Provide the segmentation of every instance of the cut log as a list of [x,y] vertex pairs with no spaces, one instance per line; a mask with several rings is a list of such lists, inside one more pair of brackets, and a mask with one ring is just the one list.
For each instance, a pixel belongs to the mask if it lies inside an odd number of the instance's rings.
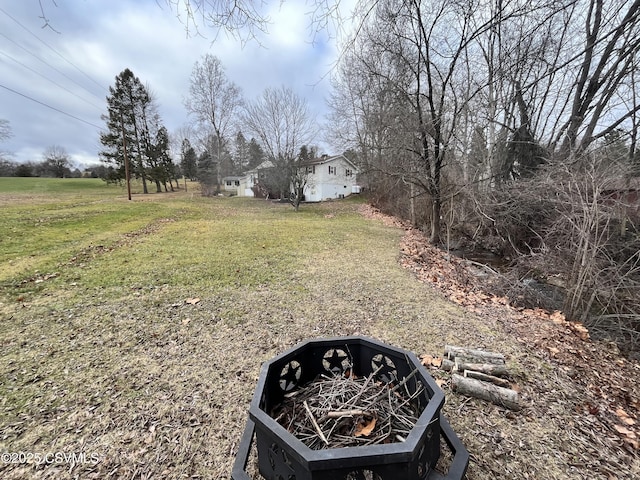
[[500,365],[504,365],[505,363],[504,359],[494,358],[482,358],[478,356],[456,355],[451,359],[455,361],[458,360],[463,363],[471,363]]
[[476,371],[468,370],[464,370],[464,377],[472,378],[475,379],[491,383],[498,386],[506,388],[510,388],[511,384],[508,380]]
[[461,394],[481,399],[510,409],[516,411],[521,409],[518,393],[513,390],[501,387],[482,381],[462,376],[457,374],[452,374],[452,385],[454,390]]
[[466,370],[471,370],[494,376],[507,376],[508,372],[505,365],[499,365],[487,363],[466,363],[456,358],[454,367],[453,371],[463,372]]
[[449,345],[445,345],[444,353],[446,358],[452,360],[458,357],[463,357],[468,360],[472,361],[468,363],[482,363],[505,364],[505,356],[499,353],[461,347]]
[[454,361],[444,358],[442,361],[441,368],[442,370],[447,371],[452,371],[455,365]]

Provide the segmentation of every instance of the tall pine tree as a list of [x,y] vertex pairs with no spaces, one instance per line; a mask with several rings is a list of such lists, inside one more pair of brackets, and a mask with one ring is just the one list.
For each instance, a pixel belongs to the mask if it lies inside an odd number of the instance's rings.
[[156,183],[157,191],[161,191],[160,185],[170,179],[173,167],[169,154],[168,136],[159,116],[156,103],[147,89],[128,67],[115,77],[115,85],[109,88],[107,99],[108,114],[102,117],[106,124],[106,130],[99,136],[104,149],[100,153],[100,157],[109,169],[112,180],[121,180],[125,179],[123,136],[130,165],[130,176],[142,179],[144,193],[148,193],[148,180]]

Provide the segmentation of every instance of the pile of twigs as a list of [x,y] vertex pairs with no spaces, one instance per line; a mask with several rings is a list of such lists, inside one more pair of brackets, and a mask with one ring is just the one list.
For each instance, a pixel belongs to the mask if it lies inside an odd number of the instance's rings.
[[348,374],[330,377],[323,375],[297,390],[286,394],[285,399],[272,411],[272,417],[303,443],[312,449],[335,448],[370,445],[404,441],[416,422],[419,415],[416,398],[423,393],[424,388],[419,381],[415,392],[409,392],[407,381],[415,375],[415,371],[395,385],[375,380],[375,371],[366,377],[357,377]]

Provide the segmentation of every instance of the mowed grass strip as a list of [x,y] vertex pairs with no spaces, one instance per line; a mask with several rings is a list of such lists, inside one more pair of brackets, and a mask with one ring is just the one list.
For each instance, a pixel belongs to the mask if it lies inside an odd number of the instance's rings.
[[186,215],[189,209],[189,197],[179,200],[169,196],[156,195],[152,203],[141,195],[135,195],[134,201],[128,202],[122,187],[110,186],[98,179],[41,179],[21,178],[13,179],[1,178],[0,183],[0,221],[3,226],[3,233],[0,237],[0,284],[5,285],[44,275],[55,273],[79,254],[93,247],[108,248],[114,244],[122,241],[123,235],[130,235],[160,221]]
[[[0,240],[0,261],[3,266],[0,283],[5,301],[19,298],[24,301],[47,292],[97,288],[113,290],[117,296],[118,289],[163,285],[188,286],[192,289],[263,284],[290,275],[310,253],[338,247],[341,239],[353,235],[358,223],[364,226],[365,220],[353,213],[351,203],[345,202],[341,208],[347,213],[338,213],[336,206],[310,205],[300,212],[294,212],[289,205],[252,199],[230,198],[205,199],[193,193],[136,195],[132,202],[127,201],[120,187],[106,189],[94,180],[81,180],[97,186],[101,193],[91,192],[86,198],[78,197],[77,182],[70,183],[67,192],[60,186],[67,180],[39,179],[38,190],[55,191],[45,204],[34,202],[30,183],[26,183],[21,196],[16,188],[11,191],[12,205],[0,214],[6,233]],[[350,215],[348,222],[330,221],[337,215]],[[43,188],[47,180],[51,183],[51,188]]]

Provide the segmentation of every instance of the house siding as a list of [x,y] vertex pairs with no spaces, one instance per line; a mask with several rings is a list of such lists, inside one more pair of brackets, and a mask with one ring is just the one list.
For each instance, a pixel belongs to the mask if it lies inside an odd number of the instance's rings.
[[[343,156],[339,155],[340,156],[330,157],[315,164],[315,173],[310,173],[308,177],[308,181],[304,191],[305,201],[315,202],[343,197],[351,195],[353,190],[353,186],[357,184],[357,168]],[[351,175],[346,174],[351,171]]]

